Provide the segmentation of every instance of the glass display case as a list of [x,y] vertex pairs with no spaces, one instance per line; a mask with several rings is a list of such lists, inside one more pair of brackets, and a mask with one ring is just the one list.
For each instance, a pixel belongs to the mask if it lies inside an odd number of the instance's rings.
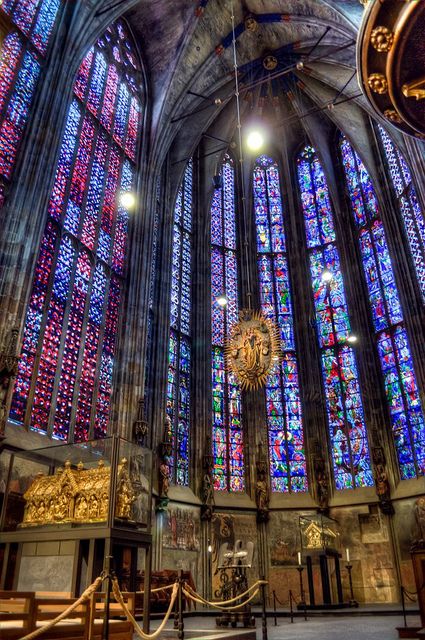
[[18,452],[11,456],[1,520],[1,530],[5,532],[31,530],[38,531],[101,527],[115,527],[150,532],[152,452],[116,436],[82,443],[57,445],[35,450]]

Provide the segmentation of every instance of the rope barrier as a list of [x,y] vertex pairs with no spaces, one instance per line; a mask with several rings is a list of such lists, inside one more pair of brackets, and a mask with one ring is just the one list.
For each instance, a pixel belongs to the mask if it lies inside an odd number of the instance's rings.
[[[151,634],[145,634],[133,615],[125,602],[116,577],[112,576],[112,590],[115,600],[121,607],[127,619],[133,626],[135,633],[143,640],[154,640],[160,635],[168,621],[174,606],[179,590],[179,583],[177,582],[171,585],[150,590],[150,593],[172,589],[170,603],[164,618],[157,630]],[[269,584],[264,580],[259,580],[241,594],[225,601],[211,602],[207,600],[185,583],[182,588],[182,592],[186,597],[195,602],[223,611],[234,611],[242,608],[255,598],[258,594],[262,585]],[[20,638],[20,640],[33,640],[66,618],[84,602],[90,598],[93,593],[97,591],[103,581],[110,574],[102,573],[83,593],[76,601],[55,618],[46,624],[38,628],[26,635]],[[250,594],[251,594],[247,599],[240,603],[232,606],[224,606],[237,601]],[[140,594],[145,592],[136,592]]]
[[193,590],[193,588],[186,584],[186,589],[190,591],[194,595],[205,600],[204,604],[207,604],[213,606],[225,606],[240,599],[249,594],[252,590],[257,588],[257,592],[259,586],[263,584],[268,584],[268,581],[262,580],[258,580],[250,587],[244,592],[232,598],[225,601],[217,601],[211,602],[206,600],[199,594]]
[[183,593],[189,598],[195,602],[208,606],[212,607],[221,611],[233,611],[242,608],[256,597],[260,589],[260,584],[267,584],[267,581],[257,581],[251,588],[239,596],[227,601],[228,602],[233,602],[240,599],[244,595],[250,592],[255,587],[256,587],[254,591],[250,597],[241,603],[237,605],[227,607],[221,606],[217,603],[209,601],[205,599],[201,596],[195,592],[196,596],[191,593],[187,588],[183,588]]
[[404,587],[402,586],[403,591],[406,595],[411,601],[417,601],[412,599],[410,596],[417,596],[425,587],[425,581],[417,591],[409,591]]
[[[174,587],[174,583],[163,587],[153,588],[155,589],[150,589],[149,593],[154,593],[156,592],[168,590],[173,588]],[[144,591],[135,591],[136,595],[142,595],[146,592]]]
[[48,623],[24,636],[19,640],[32,640],[51,628],[68,616],[81,604],[91,596],[98,588],[104,579],[106,577],[102,574],[91,584],[75,602],[55,618]]
[[234,611],[242,608],[251,601],[255,598],[259,591],[258,587],[249,598],[243,602],[238,605],[234,605],[229,607],[218,606],[211,602],[206,601],[202,598],[196,598],[183,588],[183,593],[189,598],[195,602],[207,605],[221,611],[226,612]]
[[274,593],[274,597],[278,604],[279,604],[284,607],[288,605],[289,607],[290,602],[289,600],[284,602],[281,602],[275,592],[274,590],[273,595]]
[[112,589],[115,599],[121,606],[127,618],[132,624],[137,635],[144,640],[153,640],[158,637],[163,630],[168,620],[174,605],[178,592],[179,587],[178,583],[173,584],[173,589],[169,606],[164,618],[157,630],[151,634],[145,634],[128,608],[124,600],[118,584],[118,580],[114,577],[112,580]]

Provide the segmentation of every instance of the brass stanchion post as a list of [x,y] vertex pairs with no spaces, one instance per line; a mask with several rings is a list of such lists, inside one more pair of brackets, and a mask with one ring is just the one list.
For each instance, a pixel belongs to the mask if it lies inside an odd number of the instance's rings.
[[184,640],[184,629],[183,608],[183,595],[182,591],[183,585],[183,573],[181,569],[179,573],[178,586],[178,640]]
[[262,640],[268,640],[267,620],[266,603],[266,593],[265,591],[266,585],[264,582],[264,576],[261,578],[262,582],[261,586],[262,606]]
[[110,604],[111,578],[111,560],[114,558],[108,554],[105,558],[104,570],[106,575],[105,576],[105,607],[103,625],[102,640],[109,640],[109,626]]

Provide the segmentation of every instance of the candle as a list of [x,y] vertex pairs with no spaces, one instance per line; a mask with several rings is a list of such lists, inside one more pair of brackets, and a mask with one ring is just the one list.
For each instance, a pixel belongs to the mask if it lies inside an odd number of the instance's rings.
[[302,566],[301,565],[301,553],[299,550],[298,555],[298,565]]
[[350,557],[349,548],[346,548],[346,560],[348,564],[350,561]]

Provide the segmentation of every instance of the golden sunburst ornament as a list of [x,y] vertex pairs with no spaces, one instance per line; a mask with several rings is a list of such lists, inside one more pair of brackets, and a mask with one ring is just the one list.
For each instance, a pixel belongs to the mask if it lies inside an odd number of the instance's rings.
[[280,333],[273,321],[265,316],[262,311],[254,311],[247,308],[239,312],[239,321],[231,329],[225,348],[227,368],[233,372],[242,389],[255,389],[265,385],[267,376],[276,364],[281,361],[282,353]]

